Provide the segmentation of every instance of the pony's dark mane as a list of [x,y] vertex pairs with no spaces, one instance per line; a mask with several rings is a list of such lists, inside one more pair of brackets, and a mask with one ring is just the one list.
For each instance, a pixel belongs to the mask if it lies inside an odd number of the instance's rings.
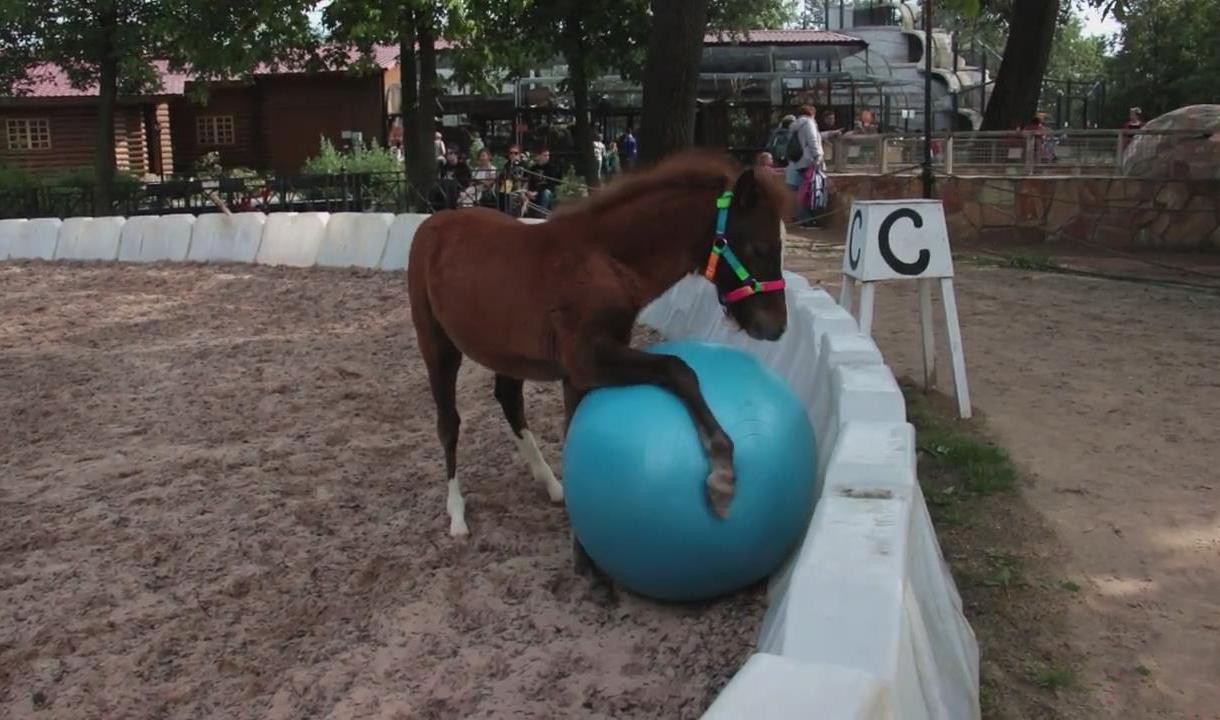
[[[741,170],[722,155],[708,150],[693,149],[680,152],[666,158],[651,168],[622,174],[589,197],[578,202],[561,205],[550,216],[555,218],[578,214],[600,215],[623,206],[654,200],[658,194],[676,189],[723,191],[732,187]],[[774,174],[756,171],[755,176],[770,206],[786,218],[790,193]]]

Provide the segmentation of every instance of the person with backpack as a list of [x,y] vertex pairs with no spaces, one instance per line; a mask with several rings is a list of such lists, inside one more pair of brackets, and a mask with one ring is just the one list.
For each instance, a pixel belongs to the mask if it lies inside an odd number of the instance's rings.
[[790,127],[790,133],[785,151],[785,157],[788,161],[786,172],[786,183],[798,196],[798,208],[795,222],[804,225],[812,218],[811,192],[818,173],[824,179],[823,166],[823,150],[820,136],[815,119],[816,110],[813,106],[805,105],[798,108],[796,120]]
[[785,151],[791,132],[790,127],[796,120],[795,115],[789,114],[782,118],[779,125],[773,129],[765,146],[765,151],[769,153],[779,167],[786,164]]

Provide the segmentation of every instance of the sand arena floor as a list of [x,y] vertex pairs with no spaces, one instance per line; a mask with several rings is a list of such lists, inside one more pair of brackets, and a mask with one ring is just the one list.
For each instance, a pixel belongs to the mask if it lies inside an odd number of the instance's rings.
[[[562,507],[550,504],[517,455],[492,390],[492,374],[468,361],[458,382],[464,434],[458,452],[472,534],[464,543],[448,538],[442,463],[425,371],[417,356],[402,274],[276,269],[241,266],[138,266],[11,263],[0,266],[0,669],[0,716],[15,718],[678,718],[696,718],[751,651],[763,608],[760,587],[708,606],[663,606],[622,593],[614,604],[572,574],[568,529]],[[559,470],[563,409],[558,386],[526,384],[527,415],[548,459]]]

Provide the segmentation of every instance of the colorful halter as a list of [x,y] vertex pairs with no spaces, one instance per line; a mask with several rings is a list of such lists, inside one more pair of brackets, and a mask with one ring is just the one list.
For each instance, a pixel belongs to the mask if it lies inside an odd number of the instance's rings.
[[757,281],[739,260],[729,245],[725,235],[729,208],[731,204],[733,195],[732,191],[725,191],[717,200],[718,211],[715,237],[704,276],[713,283],[719,260],[723,256],[742,284],[739,288],[720,296],[720,303],[725,304],[736,302],[758,293],[778,291],[785,289],[784,279],[765,281]]

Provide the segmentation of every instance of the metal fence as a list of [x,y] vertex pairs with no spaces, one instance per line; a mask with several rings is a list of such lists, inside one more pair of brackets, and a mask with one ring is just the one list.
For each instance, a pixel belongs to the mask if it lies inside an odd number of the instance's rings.
[[[1156,140],[1169,136],[1171,144],[1209,136],[1216,131],[1184,130],[1047,130],[1021,131],[939,133],[932,136],[933,165],[940,172],[963,175],[1065,175],[1120,176],[1164,150],[1164,143]],[[923,160],[923,135],[897,133],[845,135],[826,141],[828,167],[832,172],[894,174],[917,171]]]
[[[390,173],[349,173],[266,178],[259,177],[204,180],[179,180],[142,184],[121,183],[117,186],[113,213],[126,216],[182,213],[201,214],[217,212],[271,211],[368,211],[403,212],[412,204],[425,203],[428,196],[416,197],[401,172]],[[93,214],[93,188],[86,186],[43,186],[0,190],[0,218],[68,217]]]

